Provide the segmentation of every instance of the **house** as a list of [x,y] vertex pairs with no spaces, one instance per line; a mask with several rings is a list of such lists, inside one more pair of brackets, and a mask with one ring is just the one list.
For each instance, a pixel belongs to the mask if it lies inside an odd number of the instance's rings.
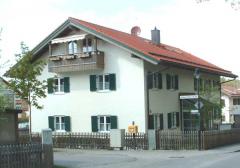
[[[214,108],[216,104],[220,104],[220,76],[235,78],[234,74],[197,57],[180,49],[164,44],[160,40],[160,31],[156,28],[151,31],[152,35],[152,41],[139,36],[140,28],[135,26],[130,34],[73,18],[69,18],[55,30],[32,50],[35,59],[42,59],[49,62],[38,79],[48,81],[47,98],[39,100],[44,106],[43,110],[32,109],[32,131],[37,132],[44,128],[48,127],[55,131],[90,132],[107,132],[112,128],[126,129],[134,121],[140,132],[144,132],[148,129],[182,129],[186,130],[199,128],[199,109],[196,110],[196,102],[200,97],[196,96],[198,92],[201,93],[201,103],[199,103],[202,108],[209,107],[203,112],[203,125],[205,129],[214,129],[219,122],[222,114]],[[194,71],[199,68],[200,75],[200,79],[194,79]],[[209,104],[205,107],[203,104]]]
[[4,79],[0,77],[0,144],[5,144],[16,143],[18,139],[18,113],[19,115],[22,111],[21,109],[17,109],[17,107],[15,101],[15,95],[13,91],[9,89],[8,88],[8,83]]
[[227,85],[223,85],[222,88],[222,99],[224,103],[224,107],[222,111],[223,119],[223,123],[230,123],[234,124],[234,127],[240,127],[240,88],[236,86]]

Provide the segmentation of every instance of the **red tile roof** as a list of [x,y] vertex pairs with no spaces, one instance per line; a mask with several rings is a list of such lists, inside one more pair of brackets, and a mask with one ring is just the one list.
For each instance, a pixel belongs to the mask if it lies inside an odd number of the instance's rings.
[[229,96],[234,97],[239,97],[240,95],[240,87],[231,86],[227,85],[222,85],[222,89],[221,87],[222,93],[223,93]]
[[84,21],[73,18],[69,18],[69,21],[76,24],[79,24],[95,32],[111,39],[118,42],[119,43],[132,49],[137,51],[150,58],[157,61],[161,61],[169,63],[174,63],[191,67],[197,67],[201,69],[205,70],[224,76],[233,77],[237,77],[236,75],[232,74],[232,72],[223,69],[202,59],[195,56],[180,49],[167,45],[161,43],[160,45],[156,45],[154,44],[149,40],[136,36],[123,32],[109,28],[98,25]]

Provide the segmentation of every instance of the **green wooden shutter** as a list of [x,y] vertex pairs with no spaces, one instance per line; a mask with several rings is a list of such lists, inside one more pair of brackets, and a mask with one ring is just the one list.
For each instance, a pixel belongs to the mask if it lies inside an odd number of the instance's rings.
[[110,85],[109,89],[112,90],[116,90],[116,75],[114,74],[109,74],[109,79]]
[[111,128],[112,129],[117,129],[118,128],[117,125],[117,116],[110,116]]
[[53,131],[55,130],[54,123],[54,117],[52,116],[48,116],[48,124],[49,128]]
[[150,71],[147,75],[147,87],[148,89],[152,89],[153,87],[153,75]]
[[90,75],[90,91],[96,91],[97,90],[96,83],[96,75]]
[[163,119],[163,114],[160,114],[160,130],[162,130],[164,125],[163,124],[164,120]]
[[158,75],[158,89],[162,89],[162,74],[160,73],[156,74]]
[[154,129],[154,116],[153,115],[149,115],[148,118],[148,129]]
[[70,92],[70,82],[69,77],[64,77],[64,92],[66,93]]
[[66,116],[64,117],[65,125],[65,129],[68,133],[69,132],[71,131],[71,127],[70,116]]
[[176,127],[179,127],[180,120],[178,119],[180,119],[179,114],[179,112],[176,112]]
[[178,75],[175,75],[175,81],[174,79],[175,84],[175,88],[173,89],[178,90],[179,88],[179,84]]
[[92,132],[98,132],[98,120],[97,116],[91,116]]
[[172,126],[172,114],[170,113],[168,113],[168,128],[171,128]]
[[47,80],[48,92],[49,94],[53,93],[54,89],[53,91],[53,85],[54,79],[52,78],[48,78]]

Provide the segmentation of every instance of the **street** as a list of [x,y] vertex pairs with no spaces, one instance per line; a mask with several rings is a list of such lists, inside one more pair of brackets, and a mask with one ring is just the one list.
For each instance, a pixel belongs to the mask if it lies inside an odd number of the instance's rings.
[[100,168],[135,168],[144,168],[148,167],[153,168],[208,168],[216,167],[221,168],[233,168],[237,167],[240,163],[240,144],[234,145],[215,149],[204,151],[168,151],[164,150],[150,151],[121,151],[99,150],[89,150],[67,149],[55,149],[54,158],[56,165],[60,165],[65,166],[69,168],[91,168],[95,167]]

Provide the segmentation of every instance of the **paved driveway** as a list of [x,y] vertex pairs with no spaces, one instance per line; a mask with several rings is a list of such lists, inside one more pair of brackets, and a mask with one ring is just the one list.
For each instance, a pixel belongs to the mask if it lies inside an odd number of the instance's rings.
[[54,158],[56,164],[66,166],[70,168],[136,168],[188,168],[208,168],[212,167],[225,168],[237,167],[240,163],[240,152],[238,152],[240,149],[240,145],[237,145],[205,151],[141,151],[119,151],[97,150],[87,150],[55,149]]

